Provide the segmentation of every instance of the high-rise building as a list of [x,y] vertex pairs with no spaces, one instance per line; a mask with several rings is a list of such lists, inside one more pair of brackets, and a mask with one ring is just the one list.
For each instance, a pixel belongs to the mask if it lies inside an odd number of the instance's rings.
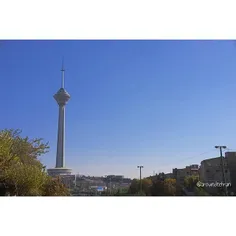
[[73,172],[72,171],[71,169],[66,168],[65,163],[65,107],[68,102],[70,98],[70,97],[69,93],[65,90],[65,88],[64,84],[65,78],[64,79],[65,72],[63,64],[62,66],[61,73],[62,71],[61,87],[58,92],[54,95],[54,98],[58,104],[59,108],[58,128],[57,143],[56,163],[55,168],[52,168],[47,170],[49,175],[53,176],[62,175],[69,175]]

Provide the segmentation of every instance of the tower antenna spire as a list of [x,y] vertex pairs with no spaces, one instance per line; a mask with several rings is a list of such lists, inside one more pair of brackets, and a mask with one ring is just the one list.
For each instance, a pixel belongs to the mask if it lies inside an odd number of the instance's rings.
[[61,68],[62,76],[61,87],[64,88],[65,84],[65,75],[64,62],[64,56],[62,59],[62,70]]

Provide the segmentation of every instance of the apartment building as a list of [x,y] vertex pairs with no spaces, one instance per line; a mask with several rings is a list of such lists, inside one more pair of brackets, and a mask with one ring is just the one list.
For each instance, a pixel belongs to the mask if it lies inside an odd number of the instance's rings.
[[[201,182],[204,183],[217,183],[215,182],[221,183],[222,181],[222,183],[226,182],[227,183],[231,183],[230,175],[229,171],[228,164],[227,160],[224,158],[224,166],[225,182],[224,179],[222,165],[222,161],[220,157],[216,157],[216,158],[207,159],[202,161],[201,164],[199,173],[200,173],[199,177]],[[205,188],[209,193],[214,194],[219,192],[219,187],[205,187]]]
[[174,170],[173,168],[173,175],[176,180],[177,183],[182,185],[184,184],[184,180],[186,176],[188,176],[186,168],[179,169],[175,168]]
[[231,189],[235,194],[236,192],[236,152],[226,152],[225,155],[225,161],[228,168],[229,176],[231,184]]
[[177,183],[181,185],[185,184],[184,183],[184,179],[189,176],[195,175],[199,175],[199,166],[196,164],[192,164],[194,165],[186,166],[185,168],[179,169],[177,168],[173,169],[172,175],[174,179],[175,178]]
[[173,178],[173,173],[166,173],[164,176],[165,179],[169,178]]
[[[224,180],[223,175],[221,158],[220,157],[216,157],[216,158],[207,159],[202,161],[201,164],[199,172],[200,174],[200,181],[204,183],[223,182]],[[230,179],[230,175],[228,167],[228,163],[226,159],[224,159],[225,181],[226,180],[227,183],[231,181]]]

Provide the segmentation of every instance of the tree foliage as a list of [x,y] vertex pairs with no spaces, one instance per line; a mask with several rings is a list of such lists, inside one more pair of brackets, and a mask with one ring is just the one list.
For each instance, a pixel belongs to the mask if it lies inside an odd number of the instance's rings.
[[59,177],[57,178],[55,178],[47,177],[46,181],[43,187],[44,187],[43,197],[44,196],[67,196],[71,194],[67,188],[66,189],[63,183],[61,182]]
[[199,180],[199,176],[191,175],[193,176],[189,176],[184,179],[184,185],[186,188],[187,189],[191,191],[193,191],[195,189],[196,185]]
[[140,180],[134,179],[133,179],[130,186],[128,193],[131,194],[137,194],[138,193],[140,188],[139,181]]
[[198,196],[209,196],[209,192],[208,194],[207,191],[203,188],[199,187],[195,187],[194,190],[195,195]]
[[[176,181],[175,179],[170,178],[164,179],[164,180],[157,177],[158,178],[146,178],[142,179],[142,195],[151,196],[174,196],[179,195],[177,190]],[[128,193],[131,194],[135,195],[139,194],[140,196],[140,180],[134,179],[131,183]]]
[[140,184],[140,180],[137,179],[133,179],[131,183],[130,187],[128,191],[129,194],[138,195],[148,195],[146,196],[150,195],[150,189],[152,185],[152,180],[149,178],[145,178],[141,180],[141,182]]
[[151,195],[154,196],[162,196],[166,195],[164,193],[164,181],[163,181],[158,178],[157,179],[153,179],[151,189]]
[[125,187],[121,188],[120,188],[115,192],[114,196],[128,196],[129,195],[128,192],[129,189]]
[[164,194],[167,196],[175,196],[176,194],[176,180],[171,178],[168,178],[164,180]]
[[36,165],[39,167],[43,168],[43,166],[39,161],[37,158],[42,155],[48,152],[49,148],[49,147],[48,143],[43,143],[43,139],[39,138],[33,139],[32,140],[28,137],[22,138],[21,135],[21,130],[15,130],[11,129],[9,130],[4,130],[0,132],[0,168],[3,169],[9,167],[7,166],[13,162],[11,161],[17,161],[23,164],[27,164]]
[[0,186],[2,195],[6,194],[10,195],[23,196],[40,196],[67,195],[67,190],[63,184],[55,180],[48,176],[43,165],[37,158],[49,151],[48,143],[44,143],[42,139],[32,139],[32,140],[27,137],[23,138],[20,130],[10,130],[4,130],[0,131]]
[[[141,183],[142,185],[142,193],[143,193],[148,196],[152,195],[151,194],[150,187],[151,189],[152,184],[152,180],[149,178],[144,178]],[[140,185],[140,180],[139,183]]]

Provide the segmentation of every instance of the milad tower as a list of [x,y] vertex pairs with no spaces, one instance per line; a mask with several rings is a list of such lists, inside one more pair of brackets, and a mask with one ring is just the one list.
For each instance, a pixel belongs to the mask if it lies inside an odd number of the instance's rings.
[[65,163],[65,107],[68,102],[70,98],[70,97],[69,93],[65,90],[65,71],[63,63],[61,71],[62,73],[61,83],[61,87],[57,93],[53,96],[59,106],[58,130],[57,141],[56,165],[54,169],[52,168],[47,170],[49,175],[53,176],[64,175],[71,175],[72,171],[72,169],[70,169],[66,168]]

